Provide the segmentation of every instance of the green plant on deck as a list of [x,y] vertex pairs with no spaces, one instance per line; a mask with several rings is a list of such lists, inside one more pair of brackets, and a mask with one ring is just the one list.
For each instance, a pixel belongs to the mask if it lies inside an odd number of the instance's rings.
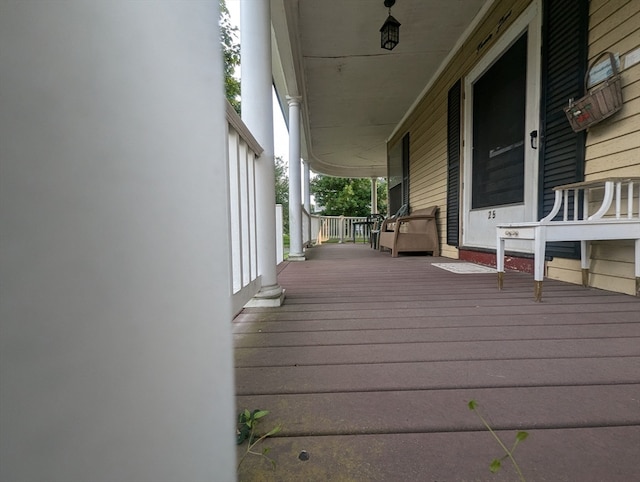
[[468,401],[468,408],[475,413],[497,442],[506,454],[501,459],[494,459],[489,466],[491,472],[494,473],[498,472],[502,466],[502,461],[509,458],[521,481],[526,482],[526,480],[513,454],[517,446],[529,436],[528,432],[524,431],[518,431],[514,442],[510,450],[491,427],[486,420],[478,410],[478,403],[474,400]]
[[237,427],[237,444],[242,445],[246,440],[247,444],[247,449],[240,459],[237,468],[238,470],[246,457],[250,454],[262,457],[270,462],[275,470],[276,462],[266,455],[270,449],[265,446],[260,453],[253,450],[258,444],[267,438],[276,434],[281,431],[281,426],[277,426],[263,435],[259,435],[257,429],[261,422],[263,417],[269,414],[269,411],[256,409],[251,412],[246,409],[239,413]]

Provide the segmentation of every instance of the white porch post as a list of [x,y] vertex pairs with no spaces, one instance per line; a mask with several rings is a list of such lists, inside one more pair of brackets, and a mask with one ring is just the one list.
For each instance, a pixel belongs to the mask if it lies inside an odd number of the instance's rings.
[[377,178],[373,177],[371,179],[371,212],[372,214],[376,214],[378,213],[377,204]]
[[[304,207],[307,213],[311,215],[311,207],[310,178],[310,167],[308,161],[303,161],[304,169]],[[310,245],[312,239],[312,224],[310,219],[307,228],[308,228],[307,237]]]
[[280,306],[284,298],[283,290],[277,283],[276,243],[274,138],[272,96],[272,68],[270,5],[270,0],[241,0],[241,64],[244,74],[241,79],[242,105],[242,119],[264,150],[257,163],[256,172],[256,208],[258,243],[258,271],[262,279],[262,289],[247,306]]
[[290,245],[289,261],[304,261],[305,257],[302,244],[302,204],[301,181],[300,136],[300,97],[287,97],[289,108],[289,223]]
[[0,47],[3,66],[0,118],[0,271],[2,275],[0,313],[0,481],[235,481],[234,413],[229,248],[224,226],[228,223],[222,64],[217,24],[218,0],[204,2],[132,2],[128,1],[0,2]]
[[304,207],[307,213],[311,214],[311,203],[310,182],[310,167],[308,161],[304,161]]

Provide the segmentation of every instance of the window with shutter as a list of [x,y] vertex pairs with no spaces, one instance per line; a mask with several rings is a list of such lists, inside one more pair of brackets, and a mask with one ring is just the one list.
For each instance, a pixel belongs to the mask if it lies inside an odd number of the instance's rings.
[[[584,180],[584,167],[586,134],[573,132],[563,111],[570,98],[578,98],[583,95],[584,87],[583,83],[587,66],[588,28],[589,0],[543,0],[543,11],[542,83],[541,87],[540,160],[539,195],[538,218],[542,218],[550,212],[554,202],[553,186]],[[579,243],[548,243],[547,254],[553,256],[580,258]]]

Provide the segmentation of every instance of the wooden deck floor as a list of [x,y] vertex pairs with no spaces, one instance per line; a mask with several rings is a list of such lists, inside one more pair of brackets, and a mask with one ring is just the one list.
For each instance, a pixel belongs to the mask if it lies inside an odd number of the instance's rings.
[[[286,290],[286,303],[281,308],[245,309],[235,320],[237,408],[270,410],[262,427],[283,426],[280,434],[263,442],[277,465],[275,471],[260,457],[248,457],[240,468],[239,480],[312,481],[494,481],[519,480],[507,460],[499,474],[490,474],[488,464],[504,454],[467,405],[473,398],[506,443],[511,444],[518,430],[527,430],[531,436],[518,447],[515,455],[528,481],[640,481],[640,298],[546,280],[542,304],[533,302],[533,276],[508,271],[503,292],[496,289],[496,274],[457,274],[434,267],[431,262],[455,262],[449,259],[420,256],[391,257],[362,245],[322,245],[308,250],[308,261],[282,265],[278,280]],[[298,459],[303,450],[310,454],[307,461]]]

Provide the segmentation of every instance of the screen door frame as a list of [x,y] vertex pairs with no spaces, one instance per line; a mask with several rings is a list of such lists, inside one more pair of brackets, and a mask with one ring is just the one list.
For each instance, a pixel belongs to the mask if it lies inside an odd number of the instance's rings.
[[[463,225],[462,230],[463,246],[491,249],[496,248],[496,225],[504,223],[530,221],[535,221],[537,213],[538,179],[538,150],[532,147],[529,136],[530,131],[538,131],[540,115],[541,43],[541,1],[535,0],[484,55],[478,63],[465,78],[464,87],[465,96],[464,101]],[[472,208],[473,120],[473,86],[493,65],[526,31],[528,35],[525,116],[525,129],[523,134],[524,148],[524,202],[510,205],[489,206],[477,209]],[[533,252],[533,247],[531,243],[518,242],[506,248],[527,252]]]

